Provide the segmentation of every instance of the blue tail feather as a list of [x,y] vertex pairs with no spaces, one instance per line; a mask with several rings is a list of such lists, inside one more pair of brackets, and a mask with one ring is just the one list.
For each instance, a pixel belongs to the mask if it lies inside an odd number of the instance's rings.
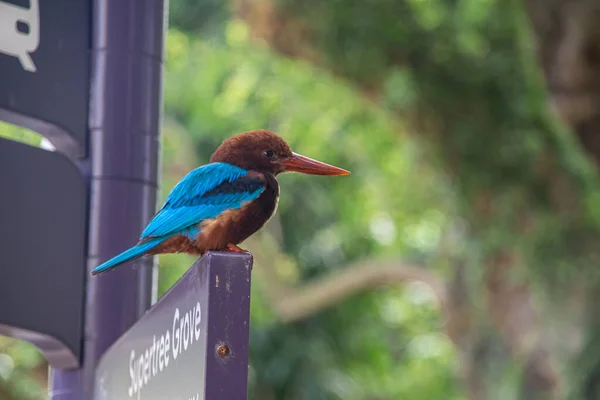
[[91,275],[96,275],[105,272],[114,268],[123,263],[130,261],[139,257],[143,255],[164,241],[167,237],[158,237],[137,245],[125,251],[111,259],[98,266],[92,271]]

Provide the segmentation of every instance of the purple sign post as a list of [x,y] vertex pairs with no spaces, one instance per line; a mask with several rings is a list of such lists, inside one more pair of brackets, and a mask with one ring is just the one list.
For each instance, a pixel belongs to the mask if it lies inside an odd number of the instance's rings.
[[218,252],[209,252],[193,265],[144,317],[125,333],[103,356],[96,372],[96,384],[94,400],[130,399],[157,400],[245,400],[247,395],[251,262],[250,255]]
[[151,305],[153,278],[152,258],[143,258],[137,261],[135,268],[126,267],[98,277],[90,277],[89,273],[94,267],[135,243],[144,226],[156,211],[156,195],[158,184],[158,168],[162,98],[162,71],[165,22],[165,2],[161,0],[93,0],[91,14],[92,27],[91,44],[89,136],[89,158],[82,162],[81,168],[89,179],[90,202],[89,209],[86,302],[84,318],[83,355],[81,368],[71,370],[52,370],[51,400],[86,400],[92,398],[95,368],[100,357],[112,343],[139,319]]

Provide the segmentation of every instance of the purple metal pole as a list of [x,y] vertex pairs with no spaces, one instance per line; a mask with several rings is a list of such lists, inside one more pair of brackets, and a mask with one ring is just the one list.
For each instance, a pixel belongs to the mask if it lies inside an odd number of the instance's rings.
[[[88,250],[88,272],[100,263],[135,244],[144,226],[155,212],[160,143],[159,131],[161,122],[163,49],[166,0],[94,0],[92,19],[93,23],[90,115],[89,119],[90,145],[89,183],[90,195]],[[153,285],[153,260],[140,258],[133,267],[127,266],[101,276],[87,278],[87,302],[85,310],[84,353],[81,370],[52,370],[51,400],[88,400],[93,396],[94,373],[98,360],[108,347],[139,319],[151,305]]]

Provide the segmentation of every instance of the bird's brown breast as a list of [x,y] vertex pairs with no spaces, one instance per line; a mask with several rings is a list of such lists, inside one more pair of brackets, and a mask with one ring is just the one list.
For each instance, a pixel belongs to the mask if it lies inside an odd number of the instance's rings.
[[201,230],[196,239],[196,245],[203,251],[225,249],[228,243],[237,244],[242,242],[261,228],[262,228],[275,212],[278,200],[279,192],[279,187],[274,176],[270,174],[265,174],[266,186],[262,194],[257,199],[247,203],[239,209],[226,211],[216,218],[203,221],[200,225]]

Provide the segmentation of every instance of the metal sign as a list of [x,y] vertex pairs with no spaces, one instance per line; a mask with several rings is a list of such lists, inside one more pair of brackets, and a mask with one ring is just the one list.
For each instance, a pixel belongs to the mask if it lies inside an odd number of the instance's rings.
[[31,58],[30,53],[34,52],[39,47],[39,27],[40,23],[39,12],[39,4],[38,0],[31,0],[29,7],[22,7],[5,2],[0,2],[0,14],[3,20],[0,24],[0,53],[12,56],[18,58],[23,69],[30,72],[37,72],[36,66]]
[[0,86],[0,119],[31,129],[47,137],[59,151],[78,157],[86,155],[90,55],[89,51],[91,34],[90,1],[55,0],[51,1],[27,0],[0,0]]
[[32,342],[40,348],[51,365],[58,368],[74,368],[79,365],[82,343],[84,291],[85,277],[86,211],[86,187],[79,170],[65,156],[0,138],[0,187],[2,191],[0,198],[0,238],[2,238],[0,264],[0,333]]
[[129,399],[148,400],[220,400],[245,400],[247,389],[251,260],[250,255],[215,252],[210,252],[192,266],[184,275],[159,301],[154,307],[112,346],[101,359],[96,374],[95,400]]

